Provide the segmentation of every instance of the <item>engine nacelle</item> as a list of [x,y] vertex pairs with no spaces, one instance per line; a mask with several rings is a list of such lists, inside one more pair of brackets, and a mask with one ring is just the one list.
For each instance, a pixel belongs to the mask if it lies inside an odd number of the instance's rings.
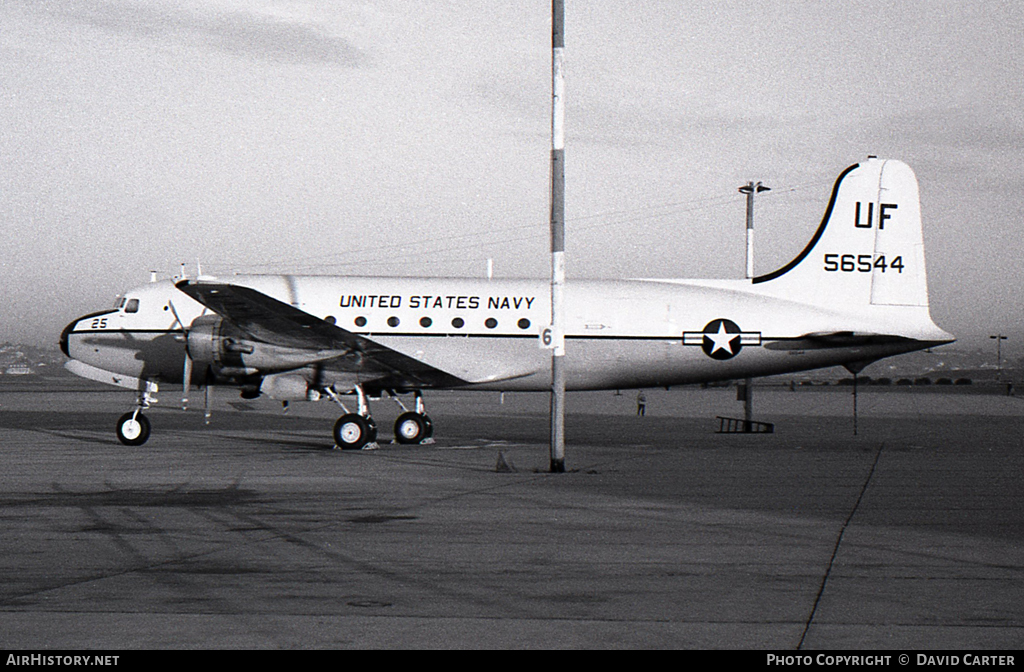
[[[211,314],[198,317],[191,324],[187,339],[187,349],[193,361],[193,383],[201,384],[208,372],[215,380],[206,382],[221,382],[260,386],[259,376],[271,377],[288,373],[305,384],[305,379],[294,372],[315,363],[335,357],[344,351],[308,350],[256,341],[219,315]],[[291,396],[300,384],[294,381],[281,383],[289,388],[288,397],[273,397],[283,399],[308,398],[305,389],[299,397]],[[277,383],[270,382],[270,389],[276,388]],[[255,386],[251,390],[257,394]]]
[[255,345],[246,339],[245,334],[217,315],[204,315],[195,319],[190,327],[187,339],[187,350],[193,361],[194,375],[203,376],[208,370],[217,379],[237,379],[257,375],[258,369],[251,363],[246,361],[246,356],[254,353]]
[[310,389],[308,381],[300,375],[292,373],[267,375],[261,383],[259,391],[272,399],[280,401],[317,401],[320,395],[318,391]]

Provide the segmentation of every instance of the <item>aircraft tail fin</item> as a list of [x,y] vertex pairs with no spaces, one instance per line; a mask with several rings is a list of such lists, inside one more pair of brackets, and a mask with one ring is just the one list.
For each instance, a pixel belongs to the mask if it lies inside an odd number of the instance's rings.
[[903,161],[870,159],[845,170],[837,180],[821,224],[804,250],[787,265],[771,273],[756,277],[752,281],[761,290],[798,301],[826,307],[857,306],[900,306],[929,307],[918,186],[914,172]]

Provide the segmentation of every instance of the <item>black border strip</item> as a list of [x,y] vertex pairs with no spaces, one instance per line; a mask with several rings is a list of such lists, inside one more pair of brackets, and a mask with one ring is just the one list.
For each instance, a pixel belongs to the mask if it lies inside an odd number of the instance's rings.
[[776,279],[791,270],[804,260],[810,253],[823,234],[829,222],[837,197],[841,183],[848,173],[860,166],[859,162],[849,167],[842,172],[835,182],[829,202],[820,225],[811,240],[800,254],[783,267],[770,273],[752,278],[752,283],[756,284]]

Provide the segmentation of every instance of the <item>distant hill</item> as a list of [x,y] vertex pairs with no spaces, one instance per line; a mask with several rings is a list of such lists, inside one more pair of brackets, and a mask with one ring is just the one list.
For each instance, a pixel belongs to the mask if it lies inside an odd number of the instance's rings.
[[23,375],[64,375],[63,363],[67,360],[57,348],[43,348],[31,345],[6,342],[0,345],[0,375],[6,376]]

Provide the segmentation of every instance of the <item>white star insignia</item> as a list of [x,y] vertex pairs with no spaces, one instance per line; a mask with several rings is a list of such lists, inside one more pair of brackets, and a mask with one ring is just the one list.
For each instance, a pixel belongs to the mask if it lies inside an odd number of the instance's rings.
[[709,354],[713,354],[719,350],[725,349],[729,354],[735,354],[732,345],[734,340],[742,336],[738,333],[730,333],[726,331],[724,323],[720,323],[718,333],[704,333],[704,336],[710,339],[714,343]]

